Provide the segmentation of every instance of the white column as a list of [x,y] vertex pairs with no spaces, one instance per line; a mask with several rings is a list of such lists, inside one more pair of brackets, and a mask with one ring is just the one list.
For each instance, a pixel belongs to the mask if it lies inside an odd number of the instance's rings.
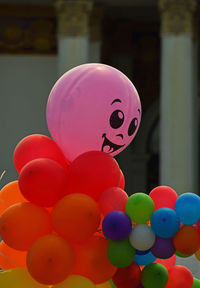
[[57,0],[55,2],[58,18],[58,72],[59,76],[75,66],[89,62],[89,15],[92,8],[92,0]]
[[89,62],[94,63],[101,63],[101,57],[102,37],[102,27],[103,11],[103,7],[101,6],[94,6],[93,10],[91,14],[90,21],[90,36],[89,55]]
[[160,130],[161,143],[160,150],[161,159],[160,168],[160,176],[161,174],[160,184],[164,185],[168,185],[174,188],[178,194],[185,192],[190,192],[197,193],[197,167],[196,163],[197,157],[197,138],[198,132],[196,124],[197,111],[195,107],[197,99],[194,87],[194,63],[193,59],[194,55],[193,33],[193,13],[196,7],[196,0],[183,0],[179,1],[169,0],[159,0],[161,10],[162,24],[162,33],[161,37],[162,43],[161,70],[161,98],[160,117],[161,121]]

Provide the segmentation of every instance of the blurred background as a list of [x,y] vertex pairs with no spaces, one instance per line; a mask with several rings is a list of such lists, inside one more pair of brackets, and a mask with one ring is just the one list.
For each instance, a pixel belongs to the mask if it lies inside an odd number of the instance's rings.
[[38,133],[49,135],[45,117],[46,103],[51,89],[58,78],[66,71],[77,65],[90,62],[99,62],[113,66],[120,70],[128,76],[136,87],[140,96],[143,109],[142,122],[138,133],[130,146],[116,157],[125,176],[126,184],[126,191],[130,194],[137,192],[144,192],[149,193],[151,189],[161,184],[170,186],[176,190],[178,194],[185,192],[191,192],[199,194],[198,168],[200,160],[199,153],[199,78],[198,72],[199,62],[199,9],[197,0],[63,0],[0,0],[0,148],[0,174],[6,169],[6,173],[0,183],[0,187],[18,177],[12,161],[14,148],[22,138],[33,133]]

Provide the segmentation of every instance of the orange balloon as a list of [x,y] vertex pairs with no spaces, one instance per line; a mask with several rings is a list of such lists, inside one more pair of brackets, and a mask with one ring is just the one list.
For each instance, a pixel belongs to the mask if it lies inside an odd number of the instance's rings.
[[47,235],[42,237],[35,241],[29,250],[27,256],[27,267],[29,272],[33,278],[37,281],[42,284],[51,285],[57,284],[65,280],[72,270],[75,262],[75,256],[74,252],[72,248],[67,241],[60,237],[56,235]]
[[192,254],[196,252],[200,247],[200,235],[195,227],[188,225],[183,225],[175,235],[173,239],[176,250],[183,254]]
[[196,250],[195,257],[198,258],[196,259],[200,261],[200,248],[197,252]]
[[19,267],[26,268],[26,258],[27,252],[21,251],[16,250],[11,248],[3,241],[1,241],[0,244],[0,268],[3,270],[12,269],[10,268],[15,268]]
[[6,210],[3,214],[0,219],[0,234],[5,243],[11,247],[18,250],[27,250],[32,244],[35,240],[44,235],[51,233],[52,229],[50,214],[44,209],[31,203],[25,202],[21,202],[23,203],[18,203],[13,205],[6,209]]
[[23,202],[27,202],[27,201],[23,196],[19,188],[18,182],[17,180],[12,182],[11,182],[4,186],[0,192],[0,215],[10,206],[16,203]]
[[65,238],[73,242],[81,242],[87,240],[95,232],[96,232],[100,222],[100,213],[98,205],[92,198],[84,194],[71,194],[66,196],[59,201],[54,208],[52,212],[52,220],[53,226],[56,232]]
[[78,274],[90,279],[94,284],[100,284],[107,281],[112,278],[116,271],[117,271],[117,267],[114,267],[109,261],[107,255],[107,248],[108,242],[105,238],[98,236],[92,236],[88,241],[81,245],[75,247],[76,261],[75,267],[72,274]]

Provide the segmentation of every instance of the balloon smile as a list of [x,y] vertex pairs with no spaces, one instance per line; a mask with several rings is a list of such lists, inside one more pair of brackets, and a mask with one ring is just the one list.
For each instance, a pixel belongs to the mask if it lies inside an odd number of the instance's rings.
[[102,146],[101,151],[109,153],[112,153],[116,151],[124,146],[125,146],[125,144],[123,145],[118,145],[114,143],[113,143],[107,138],[105,132],[102,136],[103,139],[104,137],[104,140]]

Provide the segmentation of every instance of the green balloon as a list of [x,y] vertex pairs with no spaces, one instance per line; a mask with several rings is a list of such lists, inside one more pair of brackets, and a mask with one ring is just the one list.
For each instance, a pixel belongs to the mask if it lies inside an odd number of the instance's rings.
[[111,278],[108,282],[109,282],[112,288],[117,288],[114,284]]
[[168,272],[166,268],[162,265],[157,263],[153,263],[144,267],[144,268],[142,271],[142,285],[146,288],[164,288],[168,281]]
[[134,222],[138,224],[144,224],[148,222],[150,220],[155,208],[153,200],[147,194],[141,193],[135,193],[128,198],[126,205],[126,212],[133,222]]
[[112,264],[117,267],[120,268],[122,268],[128,266],[132,263],[135,256],[135,250],[131,244],[130,243],[128,238],[125,239],[120,241],[114,241],[110,240],[108,245],[107,252],[108,258],[111,263]]
[[194,254],[183,254],[177,250],[175,252],[176,255],[182,258],[186,258],[191,256]]
[[193,278],[193,284],[192,288],[199,288],[200,286],[200,280],[196,278]]

